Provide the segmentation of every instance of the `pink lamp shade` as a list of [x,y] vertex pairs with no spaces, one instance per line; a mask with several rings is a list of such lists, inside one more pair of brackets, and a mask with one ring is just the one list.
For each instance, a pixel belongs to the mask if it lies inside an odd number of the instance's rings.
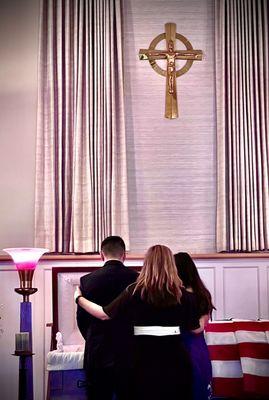
[[44,248],[5,248],[7,249],[2,249],[11,256],[15,264],[18,271],[25,270],[35,270],[37,264],[39,260],[44,253],[49,252],[49,250]]

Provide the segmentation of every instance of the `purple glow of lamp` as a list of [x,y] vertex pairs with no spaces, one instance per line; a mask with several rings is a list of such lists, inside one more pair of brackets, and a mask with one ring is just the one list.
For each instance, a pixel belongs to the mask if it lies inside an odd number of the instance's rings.
[[2,250],[11,256],[15,264],[19,274],[20,282],[20,287],[13,289],[19,294],[23,295],[23,302],[20,303],[20,333],[16,335],[16,346],[15,355],[19,356],[20,360],[19,367],[19,400],[33,400],[33,385],[32,344],[32,316],[31,303],[28,297],[39,289],[32,287],[32,280],[35,269],[39,260],[43,254],[49,251],[48,249],[40,248],[24,248],[7,248]]
[[20,282],[20,288],[15,288],[15,291],[23,296],[23,302],[29,302],[29,296],[37,291],[37,288],[32,288],[32,281],[34,272],[36,267],[39,260],[43,254],[49,251],[48,249],[40,248],[7,248],[2,250],[6,252],[12,257],[15,264],[19,274]]

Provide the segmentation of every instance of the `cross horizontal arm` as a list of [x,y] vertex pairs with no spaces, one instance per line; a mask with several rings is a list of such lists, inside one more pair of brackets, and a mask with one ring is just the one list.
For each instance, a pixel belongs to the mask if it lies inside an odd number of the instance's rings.
[[166,59],[167,57],[167,50],[158,50],[144,49],[140,49],[139,54],[139,59],[142,60],[147,60],[150,58],[154,58],[155,60],[160,59]]
[[203,56],[202,50],[176,50],[174,51],[175,57],[176,59],[189,60],[196,60],[201,61],[202,59],[202,54]]
[[200,50],[176,50],[173,52],[168,52],[168,50],[159,50],[153,49],[155,50],[147,49],[140,49],[139,54],[139,59],[142,60],[147,60],[150,58],[157,60],[165,59],[170,55],[174,55],[176,59],[187,60],[196,60],[201,61],[202,59],[202,51]]

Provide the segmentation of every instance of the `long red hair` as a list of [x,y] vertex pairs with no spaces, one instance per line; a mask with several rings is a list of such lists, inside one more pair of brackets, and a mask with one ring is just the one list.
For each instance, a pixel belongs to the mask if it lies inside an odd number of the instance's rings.
[[167,306],[179,303],[182,295],[181,287],[183,286],[182,282],[178,275],[172,251],[167,246],[161,245],[156,245],[149,248],[145,257],[143,267],[135,285],[134,293],[140,292],[141,298],[149,303],[158,306]]

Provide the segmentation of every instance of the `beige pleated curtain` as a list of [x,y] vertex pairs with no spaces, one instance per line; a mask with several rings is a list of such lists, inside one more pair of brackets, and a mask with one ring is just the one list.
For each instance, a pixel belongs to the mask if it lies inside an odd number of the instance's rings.
[[268,55],[269,44],[268,33],[268,0],[215,0],[216,33],[216,70],[218,174],[217,236],[217,251],[252,251],[269,249],[269,95],[268,68],[269,64]]
[[125,124],[124,120],[121,9],[121,0],[43,0],[41,7],[41,24],[39,74],[38,119],[36,169],[35,244],[57,252],[95,252],[99,250],[101,241],[105,236],[113,234],[121,235],[128,244],[129,239],[126,164]]

